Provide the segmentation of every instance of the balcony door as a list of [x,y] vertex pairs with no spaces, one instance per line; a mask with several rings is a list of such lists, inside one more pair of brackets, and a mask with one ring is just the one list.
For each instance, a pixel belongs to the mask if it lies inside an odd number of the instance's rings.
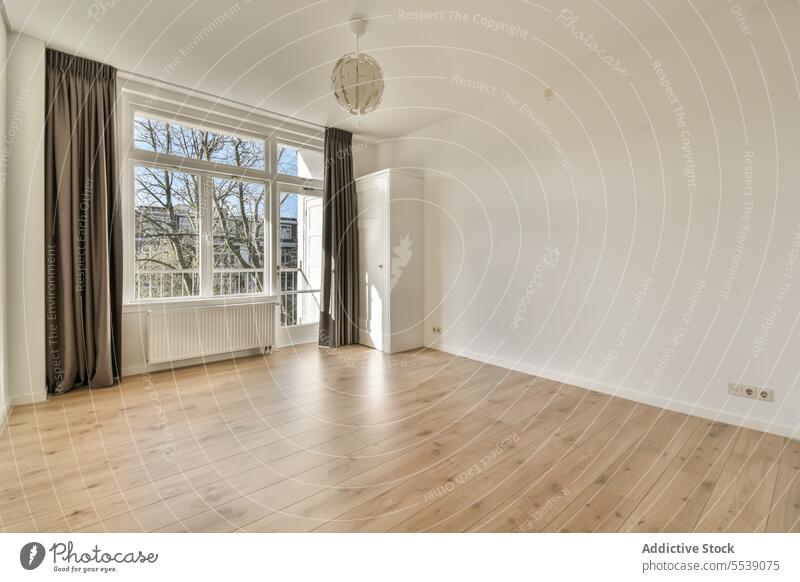
[[278,184],[278,196],[280,222],[279,229],[279,271],[281,302],[281,327],[287,327],[318,325],[320,309],[320,295],[322,264],[322,204],[321,191],[293,185]]

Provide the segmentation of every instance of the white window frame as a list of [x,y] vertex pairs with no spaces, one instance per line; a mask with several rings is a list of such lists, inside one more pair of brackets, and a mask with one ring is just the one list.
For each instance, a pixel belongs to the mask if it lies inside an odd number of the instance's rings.
[[[280,193],[289,193],[320,198],[322,198],[322,192],[321,188],[302,186],[285,182],[281,178],[276,184],[274,197],[278,205],[278,217],[280,212]],[[285,268],[280,262],[280,227],[277,230],[277,244],[276,273],[279,278],[282,272],[300,272],[300,268]],[[320,293],[321,300],[321,289],[313,289],[297,291],[284,292],[277,288],[279,296]],[[296,327],[304,325],[317,325],[317,323],[299,324],[296,326],[284,326],[287,327]],[[278,286],[280,282],[278,279]]]
[[[303,191],[322,191],[322,181],[277,173],[278,143],[322,151],[320,131],[291,125],[289,121],[266,119],[242,110],[226,106],[217,111],[219,104],[195,99],[187,106],[188,98],[183,101],[167,98],[154,98],[155,90],[148,92],[122,89],[118,103],[118,129],[122,176],[120,192],[124,240],[123,287],[123,302],[129,309],[156,304],[166,306],[209,305],[245,301],[274,301],[280,298],[279,276],[280,220],[277,183],[294,186]],[[200,295],[188,297],[140,299],[135,296],[135,183],[134,170],[136,166],[160,167],[198,174],[201,179],[201,223],[207,227],[200,233]],[[263,294],[213,295],[212,238],[202,235],[210,233],[212,208],[206,199],[211,177],[231,178],[263,183],[266,191],[265,215],[265,281]],[[256,141],[263,141],[265,145],[265,166],[263,170],[238,168],[230,165],[146,151],[134,147],[134,120],[136,113],[192,127],[198,127]]]

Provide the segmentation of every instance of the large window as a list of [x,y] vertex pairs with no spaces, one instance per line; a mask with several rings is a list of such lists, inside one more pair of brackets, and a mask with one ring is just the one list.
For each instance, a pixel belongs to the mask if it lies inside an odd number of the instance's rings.
[[291,326],[318,322],[321,263],[321,180],[323,171],[321,139],[311,131],[306,143],[295,135],[289,139],[280,138],[281,134],[248,126],[248,131],[227,130],[228,124],[196,123],[193,117],[153,113],[130,102],[128,157],[133,183],[130,225],[133,240],[127,297],[129,301],[201,299],[241,295],[281,295],[282,325]]

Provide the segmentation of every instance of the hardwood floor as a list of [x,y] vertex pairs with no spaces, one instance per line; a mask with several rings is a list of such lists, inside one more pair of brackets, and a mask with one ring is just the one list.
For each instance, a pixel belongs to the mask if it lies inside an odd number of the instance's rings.
[[429,350],[388,355],[357,346],[329,351],[304,346],[271,355],[127,378],[121,387],[93,391],[77,390],[39,405],[16,408],[0,438],[0,530],[10,531],[800,531],[800,442],[674,413]]

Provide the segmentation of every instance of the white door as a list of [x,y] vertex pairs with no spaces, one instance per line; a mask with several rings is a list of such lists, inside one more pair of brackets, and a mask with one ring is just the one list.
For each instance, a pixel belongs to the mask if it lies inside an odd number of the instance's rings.
[[358,223],[359,233],[359,263],[360,275],[359,288],[360,330],[360,343],[379,350],[383,350],[383,317],[385,301],[384,268],[384,234],[380,218],[361,218]]
[[[303,196],[304,214],[304,245],[303,264],[304,274],[306,278],[305,283],[309,289],[317,290],[321,288],[322,258],[322,198],[318,196]],[[303,321],[318,321],[320,306],[319,291],[312,293],[306,294],[303,303]]]

